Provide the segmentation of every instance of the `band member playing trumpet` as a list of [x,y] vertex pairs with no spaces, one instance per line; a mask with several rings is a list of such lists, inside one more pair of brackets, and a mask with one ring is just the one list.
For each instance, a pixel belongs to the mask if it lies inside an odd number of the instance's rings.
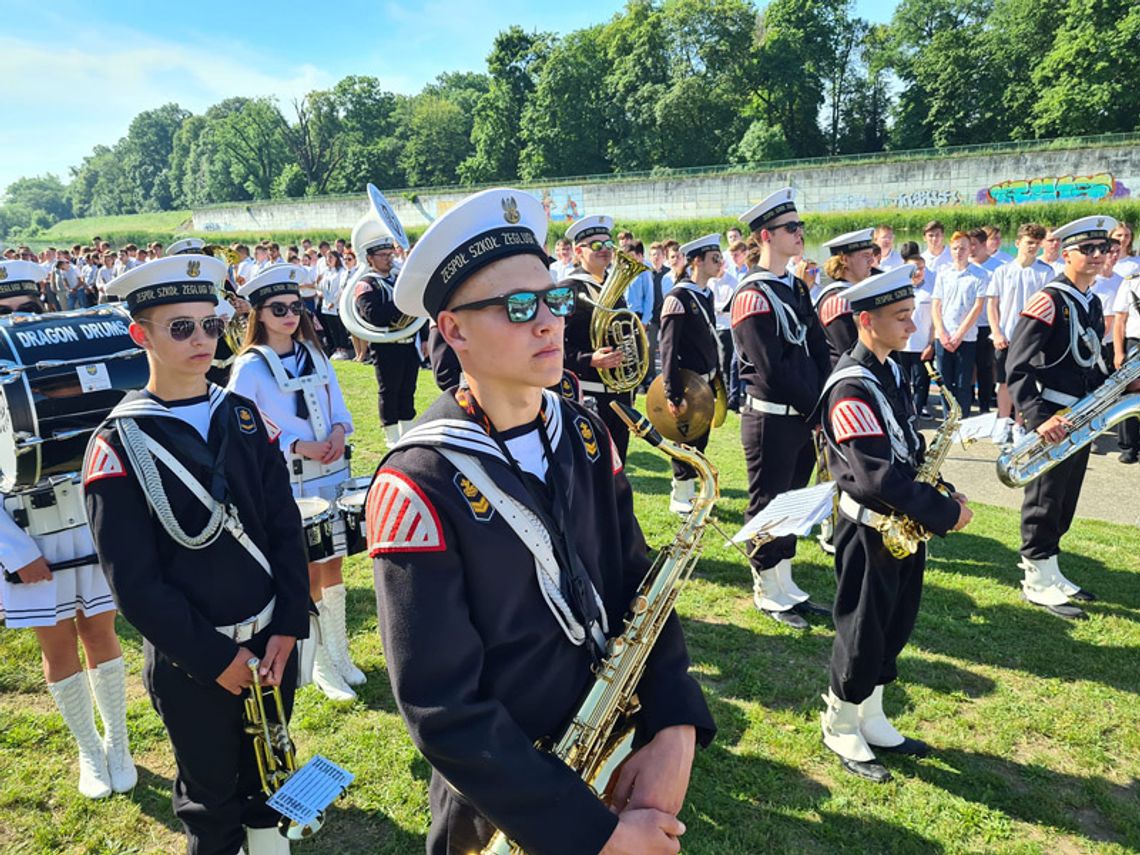
[[[667,405],[673,418],[684,417],[687,406],[681,374],[682,368],[691,370],[711,385],[718,376],[721,362],[713,293],[707,284],[721,272],[720,234],[711,234],[679,247],[688,264],[686,272],[665,297],[662,305],[659,342]],[[670,510],[681,514],[690,512],[694,492],[696,473],[687,464],[674,460]],[[701,451],[707,447],[710,430],[697,437],[686,437],[685,443]]]
[[833,612],[836,632],[831,659],[827,709],[821,716],[824,744],[839,756],[846,771],[877,782],[889,780],[889,772],[876,759],[875,750],[922,756],[930,751],[926,743],[900,735],[883,713],[883,687],[897,678],[897,658],[911,634],[919,607],[925,562],[925,542],[920,542],[915,553],[898,559],[886,548],[878,524],[893,513],[902,514],[936,535],[963,528],[973,516],[962,494],[945,495],[934,485],[915,481],[925,448],[916,427],[913,399],[903,373],[888,354],[903,348],[914,331],[912,265],[907,264],[846,289],[839,296],[850,305],[858,330],[858,343],[841,359],[827,382],[821,402],[830,469],[840,491],[839,514],[834,538],[837,588]]
[[[757,516],[778,494],[807,485],[816,459],[811,433],[815,423],[811,417],[830,367],[827,342],[814,311],[806,284],[786,271],[789,259],[803,253],[803,224],[796,209],[794,191],[788,187],[773,194],[741,216],[760,248],[759,263],[743,277],[731,302],[732,335],[746,394],[741,404],[741,433],[748,473],[749,501],[744,520]],[[751,557],[755,607],[780,622],[801,630],[809,626],[801,613],[827,613],[813,602],[792,578],[792,562],[796,549],[796,537],[787,535],[763,544]]]
[[280,685],[290,708],[296,677],[295,640],[308,631],[308,593],[304,538],[275,426],[261,418],[254,402],[207,383],[205,375],[225,323],[215,313],[216,295],[227,266],[213,257],[178,256],[154,260],[120,275],[109,291],[125,301],[132,318],[130,337],[146,351],[150,372],[145,389],[127,394],[89,441],[84,470],[87,513],[98,554],[119,609],[144,638],[144,683],[171,739],[177,767],[173,790],[173,810],[185,827],[190,853],[232,855],[242,848],[247,826],[249,855],[289,851],[275,827],[278,815],[265,805],[251,742],[243,730],[243,692],[252,682],[248,660],[260,657],[262,682]]
[[[60,490],[44,481],[31,490],[0,494],[0,619],[8,628],[32,628],[39,644],[47,687],[78,747],[80,764],[78,791],[88,799],[132,790],[138,775],[129,750],[127,724],[126,672],[115,628],[116,609],[105,576],[93,557],[94,547],[82,508],[82,495],[75,484]],[[39,265],[28,261],[0,261],[0,314],[44,312],[36,282],[44,275]],[[104,737],[96,730],[92,699],[103,721]],[[82,645],[86,666],[82,664],[77,646]],[[45,489],[52,502],[42,502]]]
[[461,362],[467,385],[443,393],[379,466],[367,500],[368,544],[374,563],[380,629],[396,702],[415,743],[433,767],[427,852],[437,855],[480,851],[498,827],[530,855],[658,855],[679,852],[680,820],[695,747],[712,739],[714,726],[697,683],[687,674],[689,661],[680,623],[673,614],[653,648],[637,692],[640,703],[638,740],[607,806],[573,770],[535,744],[559,732],[577,707],[608,639],[620,634],[630,599],[650,566],[619,456],[599,416],[549,390],[563,376],[563,322],[574,308],[575,288],[550,282],[543,245],[548,220],[539,200],[522,191],[492,189],[467,198],[435,221],[412,250],[396,284],[396,302],[406,314],[430,315]]
[[[297,265],[272,265],[249,281],[238,293],[253,306],[242,349],[227,389],[250,400],[282,431],[277,443],[285,455],[294,497],[316,497],[335,505],[339,485],[350,477],[346,441],[354,426],[331,363],[322,351],[309,313],[302,301],[299,288],[305,271]],[[334,555],[309,565],[310,595],[319,612],[316,629],[302,645],[303,650],[312,644],[314,657],[302,656],[302,680],[310,678],[305,668],[311,663],[311,679],[328,698],[340,701],[356,699],[351,686],[365,683],[365,676],[350,660],[346,627],[346,592],[342,572],[343,557],[347,554],[344,518],[338,515],[333,522]]]

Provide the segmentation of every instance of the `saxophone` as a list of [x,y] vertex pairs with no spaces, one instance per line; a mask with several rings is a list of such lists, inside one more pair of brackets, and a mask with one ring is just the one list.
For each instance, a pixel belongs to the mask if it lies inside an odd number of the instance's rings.
[[1007,486],[1013,488],[1024,486],[1091,443],[1095,438],[1127,418],[1140,415],[1140,394],[1125,394],[1129,385],[1140,377],[1140,350],[1133,350],[1117,371],[1110,375],[1102,385],[1059,414],[1064,414],[1072,424],[1068,435],[1058,443],[1052,443],[1032,432],[1015,447],[998,458],[996,466],[999,479]]
[[[670,457],[692,466],[697,474],[698,486],[691,510],[672,542],[660,551],[631,602],[622,634],[610,640],[606,657],[595,671],[595,679],[568,726],[551,751],[577,774],[604,800],[617,781],[617,771],[632,752],[635,714],[640,710],[635,690],[645,670],[647,660],[673,609],[674,603],[697,563],[703,531],[719,498],[718,473],[705,456],[696,450],[663,439],[646,418],[631,407],[618,401],[610,404],[631,430]],[[481,855],[523,855],[524,850],[499,830],[481,851]]]
[[628,309],[613,309],[636,277],[650,268],[638,262],[628,254],[617,251],[610,272],[602,286],[597,300],[589,302],[594,306],[591,318],[591,345],[596,350],[608,346],[622,354],[622,362],[615,368],[600,368],[598,372],[604,385],[616,393],[628,392],[638,387],[646,375],[649,365],[649,348],[647,334],[643,323],[636,313]]
[[[949,390],[932,362],[925,362],[925,366],[930,377],[936,384],[945,401],[947,415],[926,450],[923,462],[916,473],[915,481],[938,487],[941,492],[948,495],[948,491],[939,485],[939,474],[952,446],[961,418],[961,407]],[[933,534],[913,520],[896,512],[880,520],[875,527],[881,534],[884,545],[893,557],[902,559],[916,553],[920,544],[930,540]]]

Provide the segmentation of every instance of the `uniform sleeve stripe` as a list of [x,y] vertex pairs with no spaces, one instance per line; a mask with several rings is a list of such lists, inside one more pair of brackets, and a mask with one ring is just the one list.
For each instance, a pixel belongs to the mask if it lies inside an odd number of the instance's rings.
[[755,289],[748,289],[739,293],[732,303],[731,324],[735,326],[746,318],[756,315],[770,313],[771,307],[765,295]]
[[874,410],[866,402],[856,398],[845,398],[836,403],[830,413],[831,426],[837,442],[863,437],[885,436],[885,433]]
[[366,525],[369,553],[371,557],[387,553],[444,551],[446,547],[439,517],[432,503],[418,486],[404,473],[390,469],[383,469],[376,474],[366,502]]
[[820,316],[822,324],[826,326],[831,324],[835,319],[844,315],[851,314],[851,309],[848,301],[836,295],[828,298],[821,307]]
[[1055,305],[1053,300],[1045,291],[1038,291],[1030,300],[1021,312],[1022,316],[1033,318],[1051,326],[1055,319]]
[[676,297],[670,295],[665,298],[661,311],[661,317],[676,315],[682,315],[686,313],[686,309],[683,303]]
[[102,436],[97,436],[92,440],[88,453],[88,461],[85,468],[83,481],[85,485],[104,478],[117,477],[126,477],[126,472],[121,460],[118,455],[108,442]]

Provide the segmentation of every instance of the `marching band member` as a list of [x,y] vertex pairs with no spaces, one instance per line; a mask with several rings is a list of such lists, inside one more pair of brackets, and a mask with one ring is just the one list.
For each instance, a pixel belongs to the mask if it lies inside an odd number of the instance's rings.
[[[830,368],[828,345],[805,284],[787,272],[788,259],[803,252],[803,223],[798,219],[794,190],[787,188],[774,193],[740,217],[760,247],[759,262],[741,281],[730,305],[733,340],[746,393],[741,405],[741,433],[748,473],[749,502],[745,514],[745,522],[760,513],[778,494],[807,485],[815,462],[811,414]],[[809,626],[800,613],[824,613],[792,579],[792,565],[797,538],[788,535],[763,544],[752,557],[755,607],[777,620],[800,630]]]
[[[397,271],[393,268],[396,242],[389,228],[376,216],[368,213],[354,227],[351,238],[353,251],[370,269],[355,283],[354,296],[356,310],[363,321],[376,327],[388,327],[402,316],[392,298]],[[389,447],[395,444],[401,434],[409,429],[415,417],[415,393],[420,365],[418,348],[415,335],[396,342],[369,342],[378,388],[380,421]]]
[[[1031,297],[1022,310],[1007,351],[1006,374],[1016,413],[1023,419],[1026,429],[1053,443],[1063,439],[1071,423],[1062,411],[1101,384],[1106,374],[1100,343],[1105,326],[1100,302],[1090,290],[1109,250],[1109,234],[1117,223],[1109,216],[1091,216],[1072,221],[1052,231],[1060,241],[1065,271]],[[1029,602],[1067,619],[1084,617],[1084,612],[1069,601],[1091,601],[1096,597],[1065,577],[1058,566],[1059,542],[1072,523],[1092,446],[1085,446],[1025,486],[1021,515],[1021,560],[1023,597]]]
[[816,308],[828,342],[833,368],[842,355],[850,350],[857,340],[857,329],[850,307],[839,295],[844,289],[862,281],[872,274],[875,261],[873,236],[874,230],[869,228],[843,234],[824,243],[823,247],[829,249],[830,255],[824,266],[825,273],[833,281],[821,288],[816,301]]
[[[317,497],[335,506],[339,485],[351,477],[346,442],[354,427],[332,365],[322,351],[310,315],[299,294],[305,271],[300,266],[283,264],[269,267],[240,288],[239,295],[251,304],[252,310],[241,352],[236,361],[228,390],[251,400],[282,431],[278,443],[286,458],[294,497]],[[334,522],[334,555],[309,565],[310,595],[318,610],[317,627],[311,625],[309,639],[302,643],[302,685],[309,678],[331,700],[349,701],[357,697],[351,686],[365,683],[365,675],[351,662],[346,631],[346,593],[342,572],[343,557],[347,554],[344,518],[338,515]],[[313,655],[309,669],[309,646]]]
[[[589,301],[597,299],[613,258],[615,245],[611,236],[614,219],[605,215],[590,215],[576,220],[567,228],[565,236],[574,246],[575,267],[560,284],[572,284],[579,295],[574,312],[565,322],[565,366],[578,377],[583,394],[595,402],[597,411],[617,446],[620,457],[624,460],[629,440],[628,429],[610,407],[610,401],[632,402],[630,393],[613,393],[602,381],[599,370],[616,368],[622,361],[622,354],[608,346],[594,350],[590,334],[593,309]],[[626,308],[624,298],[619,300],[614,308]]]
[[433,767],[430,791],[432,822],[426,850],[434,855],[479,851],[497,827],[532,855],[654,855],[679,852],[680,821],[695,745],[709,743],[715,728],[698,685],[687,673],[689,661],[680,623],[673,614],[651,653],[641,682],[638,748],[623,766],[610,809],[569,767],[536,746],[536,740],[558,734],[580,702],[607,638],[621,633],[623,614],[650,564],[619,455],[598,415],[547,390],[563,375],[563,320],[574,308],[575,288],[551,284],[543,248],[547,219],[540,202],[521,190],[492,189],[469,197],[436,219],[413,249],[397,281],[396,302],[407,314],[431,316],[462,364],[467,385],[444,393],[380,464],[367,500],[368,543],[375,568],[379,626],[397,705],[417,746]]
[[176,256],[159,259],[123,273],[111,286],[112,295],[125,300],[132,317],[131,338],[146,351],[150,370],[146,389],[128,393],[90,439],[84,469],[87,513],[99,557],[119,609],[144,638],[144,684],[170,736],[177,767],[173,790],[173,810],[185,827],[190,853],[232,855],[241,849],[247,826],[249,855],[288,852],[288,842],[273,828],[279,816],[264,804],[252,743],[243,730],[243,691],[251,685],[250,657],[259,656],[262,682],[279,686],[290,710],[296,677],[295,638],[306,636],[308,595],[301,521],[289,489],[289,477],[277,440],[280,431],[260,417],[253,402],[207,383],[205,376],[224,323],[215,313],[216,293],[225,275],[225,262],[210,257]]
[[[69,480],[62,483],[45,481],[32,488],[0,495],[0,619],[10,628],[33,628],[41,651],[44,675],[51,695],[79,748],[80,769],[79,792],[92,799],[132,790],[138,777],[129,749],[126,710],[125,667],[115,628],[115,608],[110,589],[96,559],[79,489]],[[26,261],[0,261],[0,315],[16,312],[43,313],[36,281],[43,275],[40,266]],[[104,734],[101,738],[95,724],[92,696],[102,718]],[[83,646],[87,668],[80,661],[77,643]]]
[[821,720],[824,744],[839,756],[845,770],[878,783],[891,779],[889,773],[876,759],[875,750],[923,756],[930,750],[926,743],[900,735],[883,713],[883,686],[897,678],[897,658],[912,632],[919,607],[925,561],[925,543],[920,543],[916,553],[899,560],[886,549],[876,523],[891,513],[903,514],[939,536],[964,527],[973,515],[961,494],[947,496],[931,485],[914,481],[925,448],[916,427],[912,395],[904,376],[889,354],[902,348],[913,331],[913,265],[907,264],[848,288],[840,295],[850,306],[858,326],[858,343],[841,358],[826,384],[821,401],[824,433],[827,439],[830,469],[839,490],[839,516],[834,537],[837,589],[833,612],[836,631],[830,666],[830,686]]
[[[687,406],[680,370],[684,368],[695,372],[712,386],[720,374],[721,358],[719,338],[717,334],[714,294],[708,283],[719,275],[723,260],[720,248],[720,234],[710,234],[680,247],[688,265],[686,272],[665,297],[662,305],[659,343],[667,405],[674,418],[684,415]],[[686,464],[672,460],[673,475],[670,510],[676,513],[689,513],[696,486],[696,473]],[[706,430],[700,437],[686,437],[686,443],[701,452],[708,446],[710,430]]]

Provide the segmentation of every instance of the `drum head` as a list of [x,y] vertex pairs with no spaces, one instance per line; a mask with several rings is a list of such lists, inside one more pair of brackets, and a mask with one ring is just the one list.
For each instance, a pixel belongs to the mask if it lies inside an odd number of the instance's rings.
[[338,497],[354,494],[361,491],[367,492],[371,484],[372,476],[361,476],[347,479],[340,483],[337,489]]
[[294,499],[297,505],[304,521],[307,524],[329,514],[330,510],[330,506],[327,500],[317,497],[301,497]]

